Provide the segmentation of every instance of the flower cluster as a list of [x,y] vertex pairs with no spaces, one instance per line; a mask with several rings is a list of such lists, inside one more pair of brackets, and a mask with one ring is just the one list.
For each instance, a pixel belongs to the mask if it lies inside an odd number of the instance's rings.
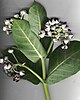
[[3,31],[5,31],[8,36],[12,31],[12,25],[13,19],[7,19],[9,20],[5,20],[4,24],[5,22],[5,26],[3,27]]
[[18,13],[20,14],[16,14],[15,13],[14,18],[23,19],[26,13],[26,12],[27,11],[23,10]]
[[71,31],[68,27],[67,23],[65,22],[60,21],[59,18],[53,17],[55,18],[51,18],[46,22],[44,30],[41,30],[40,34],[38,35],[42,38],[44,38],[46,36],[47,37],[51,37],[52,38],[54,42],[60,41],[62,45],[62,49],[68,49],[68,44],[72,38],[73,36],[72,32]]
[[[17,81],[19,81],[21,77],[25,75],[25,72],[23,71],[17,71],[16,68],[15,64],[14,64],[9,60],[7,56],[3,57],[5,58],[0,58],[0,64],[3,64],[3,69],[6,74],[11,77],[13,77],[13,81],[19,82]],[[13,54],[14,50],[13,49],[9,49],[8,52],[8,53]]]
[[[5,22],[5,26],[3,27],[3,31],[5,31],[8,36],[11,32],[12,34],[12,28],[13,24],[12,26],[13,18],[12,18],[10,19],[5,20],[4,24]],[[22,10],[22,12],[21,10],[19,14],[16,14],[15,13],[14,18],[23,19],[23,18],[26,13],[26,11]]]
[[18,82],[19,81],[21,77],[25,75],[24,71],[19,71],[21,72],[16,72],[16,73],[13,78],[13,82],[14,81]]

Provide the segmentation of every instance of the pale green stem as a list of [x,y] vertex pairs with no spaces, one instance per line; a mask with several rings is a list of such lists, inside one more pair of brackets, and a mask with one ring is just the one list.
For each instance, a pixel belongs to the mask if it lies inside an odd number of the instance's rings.
[[45,59],[41,59],[42,65],[42,72],[43,78],[45,81],[46,77],[46,64]]
[[44,83],[43,82],[43,86],[45,95],[46,100],[50,100],[50,96],[48,88],[48,85]]
[[47,55],[48,55],[53,45],[53,40],[52,40],[49,47],[47,51]]
[[12,54],[13,56],[17,63],[18,63],[18,61],[15,55],[14,54],[13,52]]
[[[43,78],[45,81],[46,77],[46,60],[45,59],[41,59],[42,63],[42,70]],[[50,100],[49,90],[48,89],[48,85],[44,83],[43,82],[43,87],[45,95],[46,100]]]
[[43,79],[36,73],[31,69],[28,67],[24,65],[20,64],[15,64],[16,68],[18,66],[22,67],[26,69],[32,73],[34,75],[43,83],[44,83]]

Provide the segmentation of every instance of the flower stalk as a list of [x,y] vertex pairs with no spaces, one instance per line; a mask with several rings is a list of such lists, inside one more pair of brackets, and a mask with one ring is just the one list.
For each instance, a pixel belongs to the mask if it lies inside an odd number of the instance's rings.
[[16,68],[17,66],[22,67],[26,69],[36,76],[42,83],[44,83],[43,79],[36,73],[31,69],[28,67],[22,64],[15,64]]

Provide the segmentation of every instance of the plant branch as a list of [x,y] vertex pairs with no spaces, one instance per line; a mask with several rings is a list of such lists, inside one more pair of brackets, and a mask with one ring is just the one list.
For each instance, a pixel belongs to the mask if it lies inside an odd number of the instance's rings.
[[38,78],[42,83],[44,83],[43,79],[36,73],[31,69],[28,67],[24,65],[20,64],[15,64],[16,68],[18,66],[25,68]]

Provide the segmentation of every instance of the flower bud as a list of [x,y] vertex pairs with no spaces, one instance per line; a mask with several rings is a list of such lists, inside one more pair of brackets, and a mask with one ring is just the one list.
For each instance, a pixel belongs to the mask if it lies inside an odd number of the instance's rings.
[[11,64],[7,64],[9,65],[5,64],[4,66],[4,70],[8,70],[12,67]]
[[4,60],[3,58],[0,58],[0,64],[3,64]]
[[69,40],[68,39],[64,39],[64,43],[67,44],[69,43]]
[[20,11],[20,15],[23,16],[26,14],[26,11]]
[[41,37],[39,38],[44,38],[45,35],[45,31],[42,30],[39,35]]
[[9,49],[8,52],[9,53],[13,53],[15,51],[13,49]]
[[68,49],[68,46],[66,45],[64,45],[60,48],[64,49]]
[[4,26],[3,29],[3,31],[7,31],[8,30],[7,26]]
[[14,17],[15,18],[19,18],[19,14],[15,14]]
[[19,72],[20,76],[24,76],[25,75],[23,71],[21,71]]
[[9,25],[10,23],[10,21],[9,20],[5,20],[5,25]]

